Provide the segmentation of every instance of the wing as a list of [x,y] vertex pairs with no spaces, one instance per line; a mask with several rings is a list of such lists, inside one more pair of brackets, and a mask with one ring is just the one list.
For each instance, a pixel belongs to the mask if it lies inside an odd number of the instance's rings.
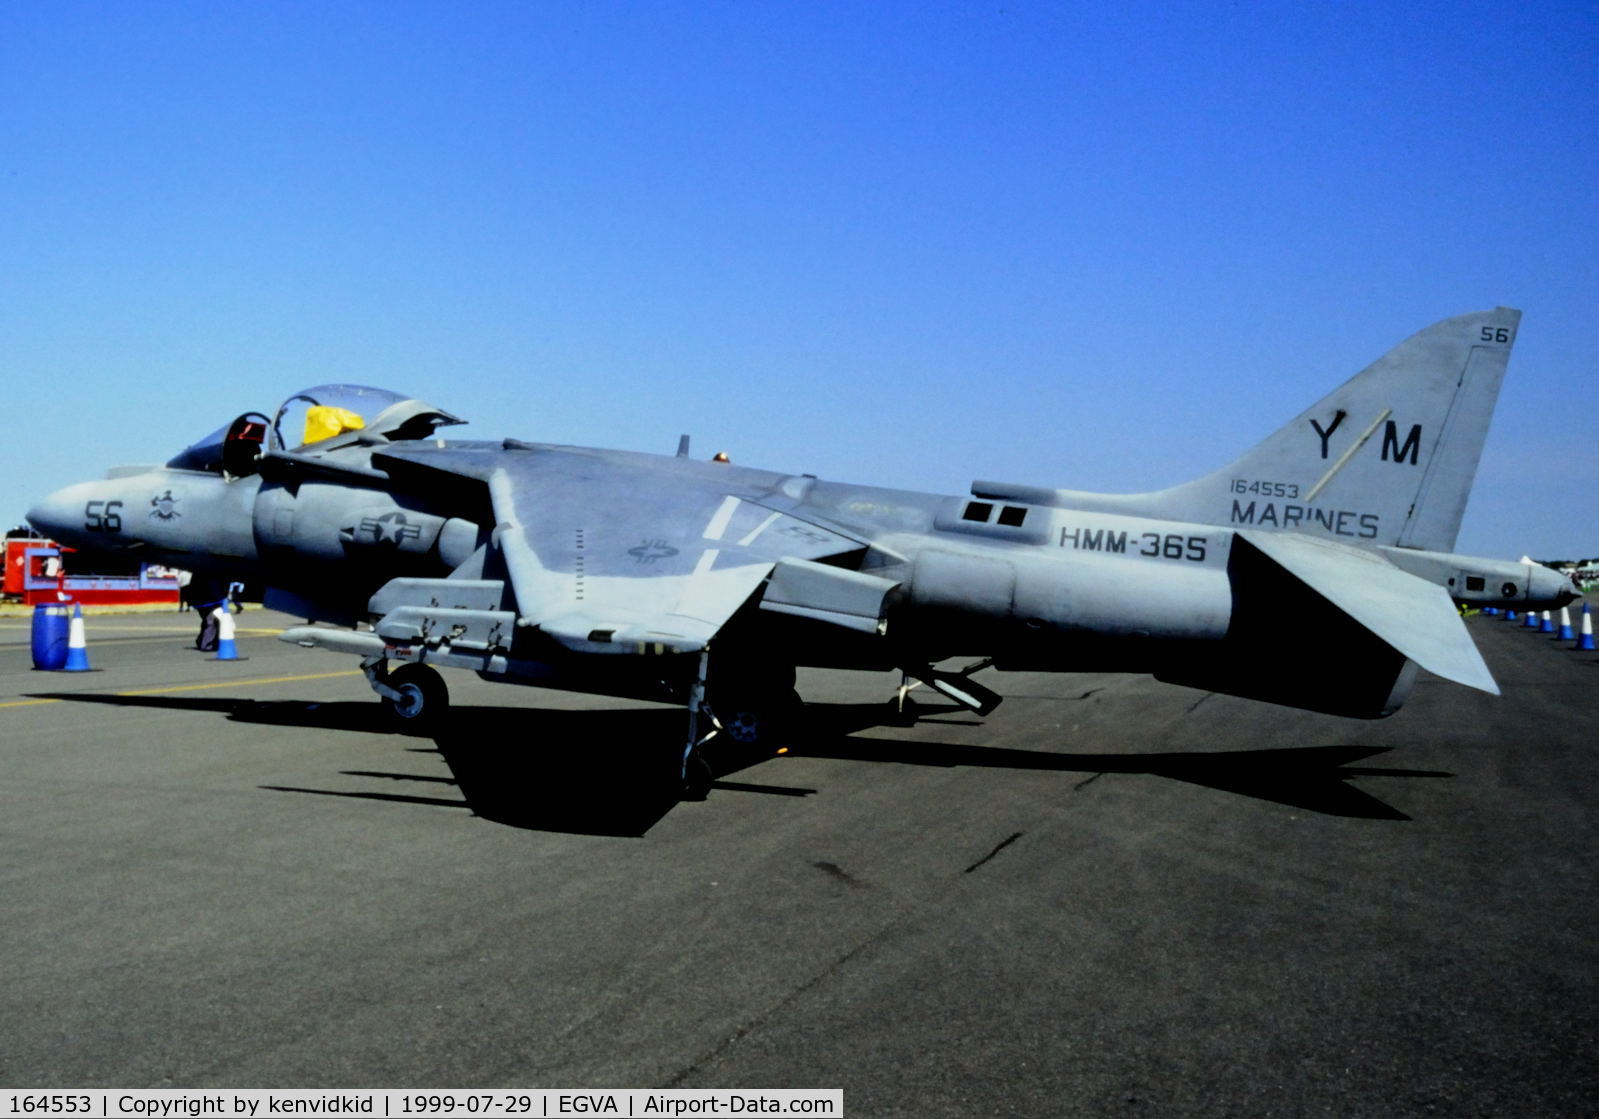
[[806,479],[687,459],[508,442],[499,447],[394,448],[382,457],[481,480],[487,488],[495,524],[492,537],[505,562],[514,591],[519,624],[535,627],[570,650],[588,653],[698,652],[745,605],[781,562],[827,559],[863,550],[864,542],[791,513]]

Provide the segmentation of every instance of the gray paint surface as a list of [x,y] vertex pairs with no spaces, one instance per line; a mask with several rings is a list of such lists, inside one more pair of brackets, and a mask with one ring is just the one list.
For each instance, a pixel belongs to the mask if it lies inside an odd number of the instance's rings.
[[[67,487],[29,511],[36,527],[79,547],[110,547],[264,585],[268,604],[348,627],[369,623],[386,644],[367,662],[382,696],[386,658],[469,669],[505,682],[557,682],[633,695],[645,675],[697,712],[706,678],[732,679],[750,661],[772,661],[767,677],[708,693],[713,712],[754,710],[786,686],[792,665],[892,666],[944,690],[930,664],[963,655],[1006,670],[1119,669],[1324,712],[1376,717],[1396,711],[1409,693],[1415,666],[1490,693],[1496,687],[1450,601],[1561,602],[1576,591],[1555,573],[1450,554],[1521,315],[1503,308],[1441,320],[1406,340],[1226,468],[1179,487],[1144,495],[1099,495],[977,482],[973,499],[892,491],[678,457],[528,443],[446,442],[434,430],[458,420],[422,401],[354,386],[322,386],[290,398],[258,460],[195,446],[164,469]],[[1310,618],[1328,656],[1296,668],[1276,655],[1265,621],[1269,613]],[[342,399],[361,417],[327,440],[290,447],[283,417]],[[370,642],[297,631],[290,640],[347,651]]]

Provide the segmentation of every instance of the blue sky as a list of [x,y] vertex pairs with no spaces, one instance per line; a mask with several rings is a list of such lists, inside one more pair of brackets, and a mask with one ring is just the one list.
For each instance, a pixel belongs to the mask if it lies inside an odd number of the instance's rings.
[[0,455],[8,525],[42,494],[120,463],[160,461],[245,409],[269,410],[294,389],[335,380],[382,385],[420,396],[474,421],[460,434],[674,451],[680,432],[745,464],[955,494],[980,477],[1112,492],[1161,488],[1220,466],[1415,330],[1452,314],[1506,304],[1526,313],[1458,549],[1497,557],[1599,555],[1599,392],[1599,10],[1591,4],[1159,4],[44,3],[0,5]]

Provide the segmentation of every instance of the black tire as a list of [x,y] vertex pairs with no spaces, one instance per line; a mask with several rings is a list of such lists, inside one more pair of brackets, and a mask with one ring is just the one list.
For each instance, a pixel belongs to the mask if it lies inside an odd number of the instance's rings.
[[680,798],[686,801],[702,801],[707,799],[710,788],[714,780],[714,774],[707,760],[696,750],[690,756],[683,770]]
[[398,702],[385,697],[383,701],[391,723],[405,733],[424,735],[429,734],[442,725],[449,708],[448,688],[440,674],[428,665],[409,663],[401,666],[389,674],[385,682],[387,686],[402,693],[403,698]]

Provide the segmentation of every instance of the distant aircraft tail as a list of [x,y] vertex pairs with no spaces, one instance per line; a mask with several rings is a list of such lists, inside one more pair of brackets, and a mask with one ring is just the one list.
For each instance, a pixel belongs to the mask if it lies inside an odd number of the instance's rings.
[[1452,552],[1520,319],[1520,311],[1502,307],[1443,320],[1413,335],[1230,465],[1189,483],[1143,495],[1108,495],[977,482],[972,491],[980,496],[1266,531],[1289,531],[1367,546],[1388,545]]

